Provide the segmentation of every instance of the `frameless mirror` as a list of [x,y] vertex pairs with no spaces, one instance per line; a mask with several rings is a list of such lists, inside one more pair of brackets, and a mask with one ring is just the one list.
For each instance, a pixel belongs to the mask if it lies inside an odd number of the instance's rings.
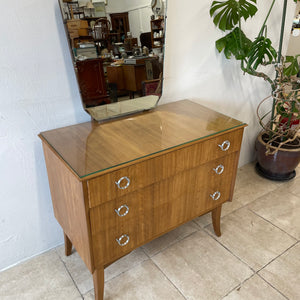
[[83,107],[97,122],[150,109],[156,106],[162,93],[163,67],[165,40],[166,0],[59,0],[60,7],[73,62]]

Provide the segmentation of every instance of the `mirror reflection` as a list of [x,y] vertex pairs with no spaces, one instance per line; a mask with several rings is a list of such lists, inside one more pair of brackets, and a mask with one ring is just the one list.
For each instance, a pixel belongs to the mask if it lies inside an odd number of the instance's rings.
[[152,108],[156,105],[162,93],[163,63],[164,53],[166,0],[77,0],[59,0],[61,10],[70,47],[73,62],[84,109],[97,121]]

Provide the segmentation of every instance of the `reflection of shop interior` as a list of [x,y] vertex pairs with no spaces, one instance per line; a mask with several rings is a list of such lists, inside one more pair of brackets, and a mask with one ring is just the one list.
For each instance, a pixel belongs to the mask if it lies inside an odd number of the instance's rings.
[[90,107],[153,94],[160,95],[161,77],[163,63],[164,33],[164,17],[158,13],[154,13],[148,0],[140,0],[145,4],[136,6],[125,7],[126,1],[112,0],[105,2],[97,0],[91,1],[78,1],[60,0],[64,19],[71,49],[81,95],[83,103],[86,107]]
[[293,23],[292,26],[289,42],[288,44],[287,55],[289,55],[293,56],[299,54],[300,44],[300,3],[298,2],[296,6]]

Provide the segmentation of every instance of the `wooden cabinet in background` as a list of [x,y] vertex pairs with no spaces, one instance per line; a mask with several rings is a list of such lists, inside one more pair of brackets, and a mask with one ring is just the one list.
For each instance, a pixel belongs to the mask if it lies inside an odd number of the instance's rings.
[[100,105],[103,104],[110,103],[110,101],[107,92],[106,84],[103,67],[102,59],[98,58],[94,59],[89,59],[81,61],[76,61],[76,70],[78,83],[83,102],[87,107]]
[[212,212],[212,221],[216,235],[220,235],[220,221],[221,207],[224,202],[232,200],[241,142],[245,124],[190,101],[184,100],[159,106],[154,110],[103,124],[88,122],[41,133],[55,217],[63,228],[65,240],[65,253],[70,256],[73,245],[93,275],[96,300],[103,300],[104,284],[104,268],[133,250],[183,224],[208,212]]
[[120,40],[117,41],[119,42],[124,42],[124,41],[127,36],[127,32],[131,32],[130,31],[128,16],[128,12],[123,12],[125,13],[116,13],[110,14],[112,30],[113,33],[117,33]]

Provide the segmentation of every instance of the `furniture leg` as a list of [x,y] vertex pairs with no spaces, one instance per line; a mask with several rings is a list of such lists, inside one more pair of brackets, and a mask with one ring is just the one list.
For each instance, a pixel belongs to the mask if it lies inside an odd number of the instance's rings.
[[104,268],[100,268],[102,269],[95,269],[94,273],[93,274],[94,289],[95,295],[95,300],[103,300],[104,296]]
[[222,205],[219,205],[219,206],[212,210],[212,221],[215,234],[219,237],[220,235],[221,237],[220,225],[221,209]]
[[64,237],[65,251],[65,255],[67,256],[71,255],[72,251],[72,243],[66,234],[64,232]]

